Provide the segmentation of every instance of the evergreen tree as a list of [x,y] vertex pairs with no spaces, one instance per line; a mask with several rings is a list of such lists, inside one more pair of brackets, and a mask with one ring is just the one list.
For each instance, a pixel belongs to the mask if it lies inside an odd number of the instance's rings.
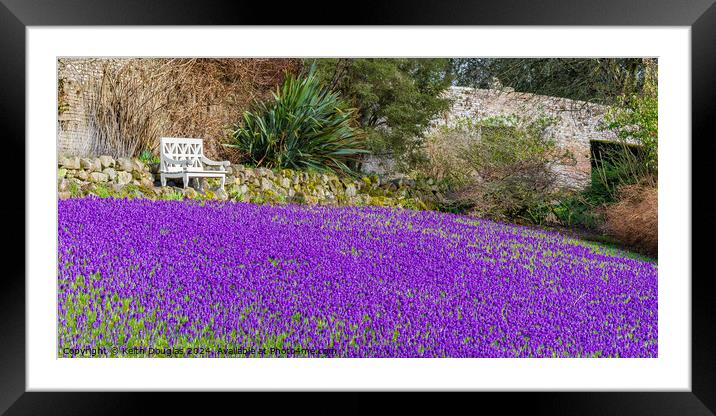
[[377,154],[391,154],[402,168],[414,162],[422,143],[424,132],[430,121],[449,108],[449,100],[442,96],[443,91],[450,86],[453,79],[449,59],[395,58],[339,58],[307,60],[317,65],[317,73],[320,79],[332,89],[341,92],[342,96],[351,101],[351,105],[359,110],[361,126],[367,132],[370,149]]
[[617,104],[621,97],[639,94],[644,87],[647,59],[637,58],[455,58],[450,61],[458,85],[470,86],[480,88],[490,88],[496,78],[503,86],[513,88],[517,91],[605,104]]

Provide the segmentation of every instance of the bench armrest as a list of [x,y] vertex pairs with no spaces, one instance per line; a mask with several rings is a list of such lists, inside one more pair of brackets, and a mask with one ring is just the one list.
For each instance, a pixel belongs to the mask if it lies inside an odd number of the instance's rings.
[[202,163],[207,164],[205,165],[215,166],[228,167],[230,163],[229,161],[214,161],[209,159],[202,155],[201,158]]

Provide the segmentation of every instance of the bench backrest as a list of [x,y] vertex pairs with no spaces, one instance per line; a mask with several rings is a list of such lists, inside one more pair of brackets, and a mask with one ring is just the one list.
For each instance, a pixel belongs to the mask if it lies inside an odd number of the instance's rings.
[[165,172],[182,172],[185,168],[178,164],[168,162],[165,158],[173,160],[188,160],[187,172],[204,170],[201,160],[203,153],[203,140],[194,138],[184,138],[162,137],[160,140],[160,171]]

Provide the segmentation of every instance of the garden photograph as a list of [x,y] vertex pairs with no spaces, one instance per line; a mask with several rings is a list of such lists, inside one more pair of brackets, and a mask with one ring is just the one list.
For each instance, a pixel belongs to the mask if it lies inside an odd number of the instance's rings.
[[349,58],[166,58],[62,57],[57,59],[57,358],[658,358],[658,60],[654,58]]

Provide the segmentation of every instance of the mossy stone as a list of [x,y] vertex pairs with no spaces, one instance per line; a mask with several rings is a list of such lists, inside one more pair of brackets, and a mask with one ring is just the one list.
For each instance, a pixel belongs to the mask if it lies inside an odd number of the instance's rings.
[[302,204],[306,202],[306,195],[302,192],[297,192],[290,198],[291,202]]

